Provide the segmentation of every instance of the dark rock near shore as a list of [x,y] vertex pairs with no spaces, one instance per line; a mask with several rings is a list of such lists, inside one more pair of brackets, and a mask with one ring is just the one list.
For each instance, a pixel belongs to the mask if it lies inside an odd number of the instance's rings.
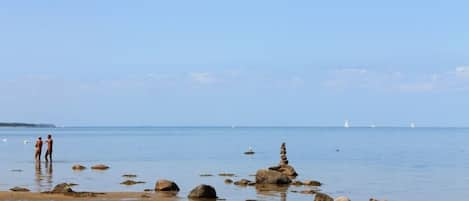
[[74,165],[72,167],[73,170],[80,171],[86,169],[86,167],[78,164]]
[[198,176],[203,177],[210,177],[214,175],[210,174],[201,174]]
[[280,172],[272,170],[265,170],[261,169],[263,170],[258,170],[256,174],[256,183],[259,184],[274,184],[281,185],[290,184],[291,182],[290,178],[286,175]]
[[225,184],[229,184],[233,183],[233,180],[229,179],[225,179],[224,182]]
[[129,178],[134,178],[138,176],[134,174],[125,174],[123,175],[122,176],[122,177]]
[[29,192],[30,190],[26,188],[20,187],[15,187],[8,190],[10,190],[16,192]]
[[99,165],[95,165],[91,167],[91,169],[96,170],[106,170],[110,168],[109,166],[102,164],[97,164]]
[[155,191],[173,191],[178,192],[180,190],[178,186],[175,182],[167,180],[158,180],[155,185]]
[[216,191],[213,187],[208,185],[203,184],[196,187],[192,190],[188,196],[188,198],[201,198],[216,199],[217,197]]
[[67,183],[62,183],[57,185],[56,185],[50,193],[70,193],[74,192],[71,188]]
[[317,192],[315,197],[314,201],[334,201],[334,199],[328,195],[326,194]]

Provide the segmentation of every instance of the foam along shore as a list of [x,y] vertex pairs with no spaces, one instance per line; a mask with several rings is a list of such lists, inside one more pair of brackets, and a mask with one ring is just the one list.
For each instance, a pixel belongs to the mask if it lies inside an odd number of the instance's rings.
[[21,201],[45,200],[91,200],[139,200],[143,199],[167,201],[176,201],[180,199],[174,196],[170,196],[163,193],[147,192],[113,192],[99,193],[95,196],[90,197],[90,196],[79,197],[66,195],[62,194],[54,194],[35,192],[8,192],[4,191],[0,193],[0,200],[23,200]]

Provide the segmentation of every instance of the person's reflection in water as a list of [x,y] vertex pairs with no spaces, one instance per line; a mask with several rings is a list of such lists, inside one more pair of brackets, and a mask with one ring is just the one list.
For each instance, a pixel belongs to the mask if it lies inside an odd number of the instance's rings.
[[41,164],[40,160],[36,160],[35,163],[35,179],[36,187],[36,191],[41,191],[41,185],[42,175]]
[[46,176],[47,188],[52,188],[53,178],[53,162],[51,161],[47,161],[45,162],[46,170]]

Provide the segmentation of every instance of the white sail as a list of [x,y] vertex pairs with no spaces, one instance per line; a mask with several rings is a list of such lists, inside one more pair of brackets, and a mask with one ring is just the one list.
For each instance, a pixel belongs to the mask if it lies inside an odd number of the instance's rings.
[[350,127],[349,122],[350,121],[346,120],[345,119],[344,128],[349,128]]

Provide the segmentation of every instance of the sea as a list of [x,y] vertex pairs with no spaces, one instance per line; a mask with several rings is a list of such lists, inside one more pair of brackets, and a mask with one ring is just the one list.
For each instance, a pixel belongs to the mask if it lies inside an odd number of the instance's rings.
[[[280,145],[286,143],[288,160],[298,173],[297,181],[314,180],[324,183],[317,189],[334,197],[346,196],[355,201],[366,201],[372,198],[394,201],[466,200],[469,196],[469,128],[407,128],[391,127],[387,128],[297,127],[65,127],[63,128],[0,128],[0,191],[6,191],[15,186],[26,187],[35,192],[49,191],[57,184],[65,182],[79,184],[72,188],[76,191],[115,192],[141,192],[145,189],[153,189],[157,179],[168,179],[176,182],[181,190],[177,195],[181,200],[185,200],[191,189],[200,184],[206,184],[214,186],[219,198],[230,200],[313,200],[314,195],[302,194],[295,191],[309,190],[312,187],[294,186],[281,190],[265,191],[259,190],[252,186],[242,187],[223,183],[226,178],[234,180],[246,179],[254,181],[257,170],[277,165],[280,160]],[[34,161],[34,143],[38,135],[45,139],[48,134],[52,134],[54,140],[53,163],[46,163],[43,158],[40,163]],[[125,179],[123,174],[134,174],[138,176],[132,180],[147,182],[131,186],[120,185]],[[104,171],[93,171],[89,167],[96,164],[106,164],[111,168]],[[83,171],[72,171],[73,164],[80,164],[89,168]],[[243,154],[250,146],[255,152],[254,156]],[[234,173],[234,177],[217,176],[221,173]],[[200,174],[210,174],[214,176],[202,177]]]

